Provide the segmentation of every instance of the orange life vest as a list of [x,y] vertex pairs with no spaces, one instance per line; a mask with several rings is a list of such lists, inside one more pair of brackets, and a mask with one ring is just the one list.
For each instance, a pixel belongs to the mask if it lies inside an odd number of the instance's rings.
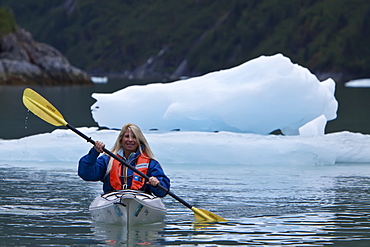
[[[123,166],[120,162],[115,159],[113,161],[112,168],[110,172],[110,183],[112,187],[116,190],[122,190],[123,188],[123,184],[121,178],[122,176],[123,178],[123,170],[122,166]],[[140,154],[137,159],[135,168],[141,172],[145,174],[147,174],[150,161],[150,158],[146,157],[142,154]],[[144,185],[145,181],[145,179],[138,174],[134,172],[131,182],[131,187],[127,189],[137,190],[141,189]]]

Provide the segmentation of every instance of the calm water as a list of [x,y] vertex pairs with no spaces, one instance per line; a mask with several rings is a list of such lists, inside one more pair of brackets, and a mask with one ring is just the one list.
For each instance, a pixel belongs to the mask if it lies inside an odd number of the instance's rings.
[[[162,164],[172,181],[172,191],[196,207],[208,210],[227,219],[227,223],[208,225],[193,224],[193,212],[170,197],[163,199],[169,211],[163,224],[149,225],[127,230],[119,226],[97,224],[92,222],[88,211],[88,207],[93,198],[101,193],[101,183],[83,182],[76,174],[77,164],[51,163],[5,163],[0,161],[0,246],[143,246],[236,246],[240,245],[253,246],[321,246],[325,245],[346,246],[370,246],[370,192],[370,164],[338,164],[331,166],[305,166],[298,164],[294,166],[235,166],[228,164],[215,166],[210,164],[194,165]],[[94,101],[90,96],[92,92],[112,92],[127,85],[127,82],[113,81],[106,85],[63,87],[32,87],[55,105],[61,112],[68,122],[76,127],[85,126],[96,126],[90,115],[90,106]],[[54,127],[29,114],[20,101],[25,87],[0,87],[0,139],[15,139],[32,134],[53,131]],[[332,132],[344,130],[355,132],[370,133],[369,89],[348,88],[338,85],[336,95],[339,102],[338,118],[328,123],[327,131]]]
[[0,218],[1,246],[133,246],[236,246],[240,245],[255,246],[321,246],[325,245],[346,246],[369,246],[370,242],[370,168],[370,164],[340,164],[332,166],[237,166],[205,165],[201,167],[189,164],[177,165],[166,164],[164,168],[172,180],[173,192],[197,207],[211,211],[229,220],[227,223],[206,225],[193,224],[193,215],[191,211],[170,197],[163,199],[169,211],[164,223],[128,229],[115,225],[99,225],[91,221],[88,209],[89,203],[102,191],[100,182],[84,182],[76,174],[76,164],[64,164],[56,162],[52,164],[0,164],[1,189]]
[[[89,86],[58,86],[52,87],[32,86],[30,87],[40,94],[53,104],[62,114],[67,121],[76,127],[92,127],[97,125],[92,118],[91,114],[90,107],[95,101],[90,95],[95,92],[104,93],[110,93],[128,86],[132,84],[146,84],[142,81],[127,81],[113,80],[107,84],[96,84]],[[28,114],[27,110],[22,102],[22,98],[23,92],[26,86],[0,86],[0,127],[0,139],[17,139],[22,137],[40,133],[50,132],[56,128],[42,120],[32,114]]]

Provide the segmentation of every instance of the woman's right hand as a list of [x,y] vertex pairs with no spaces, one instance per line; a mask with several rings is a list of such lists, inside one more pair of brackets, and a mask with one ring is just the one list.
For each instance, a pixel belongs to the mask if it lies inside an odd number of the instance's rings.
[[105,144],[103,142],[97,141],[96,140],[94,147],[94,149],[100,153],[103,153],[103,148],[104,150]]

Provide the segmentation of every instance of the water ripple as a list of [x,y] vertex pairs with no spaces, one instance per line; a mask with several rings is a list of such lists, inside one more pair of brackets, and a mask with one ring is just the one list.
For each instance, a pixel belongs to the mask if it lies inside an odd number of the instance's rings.
[[[370,242],[370,200],[369,196],[370,172],[356,170],[356,174],[351,175],[355,170],[352,166],[345,170],[347,174],[343,177],[343,166],[339,175],[336,167],[317,167],[303,176],[301,167],[296,170],[288,169],[266,175],[263,168],[254,167],[239,171],[239,176],[250,178],[240,183],[227,179],[224,187],[219,185],[214,181],[221,176],[222,170],[218,173],[214,171],[206,181],[198,181],[193,177],[193,184],[187,180],[190,175],[181,173],[181,169],[177,170],[172,190],[182,198],[198,207],[211,211],[229,220],[228,222],[216,224],[195,224],[192,211],[170,197],[163,199],[169,211],[164,223],[126,229],[120,226],[99,224],[92,222],[88,211],[88,207],[93,198],[101,192],[101,183],[84,182],[76,174],[75,169],[53,169],[0,166],[0,191],[1,201],[0,205],[1,231],[0,242],[6,245],[39,246],[45,245],[62,246],[102,246],[106,245],[127,246],[153,245],[160,246],[283,246],[301,246],[346,245],[367,246]],[[260,176],[264,178],[264,185],[258,182]],[[249,172],[253,173],[254,177],[248,177]],[[271,182],[265,179],[270,176]]]

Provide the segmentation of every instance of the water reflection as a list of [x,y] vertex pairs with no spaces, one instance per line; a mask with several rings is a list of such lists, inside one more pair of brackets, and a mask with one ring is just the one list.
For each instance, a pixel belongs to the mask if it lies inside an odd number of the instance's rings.
[[[370,214],[358,215],[362,222],[358,227],[354,227],[358,222],[353,219],[353,215],[349,214],[344,218],[338,218],[336,214],[327,212],[319,213],[295,214],[279,216],[269,216],[253,217],[236,222],[229,222],[200,227],[187,223],[167,225],[163,235],[163,245],[194,245],[198,246],[221,245],[246,245],[250,246],[259,245],[274,245],[279,246],[283,245],[292,246],[314,245],[316,246],[330,244],[347,244],[349,240],[356,241],[356,243],[365,243],[369,244],[370,233],[368,231],[370,224],[367,220]],[[337,224],[343,224],[345,221],[348,225],[347,228],[343,228]]]
[[[229,220],[228,222],[216,224],[194,224],[193,212],[170,197],[164,199],[168,212],[164,223],[140,226],[128,229],[120,225],[99,224],[92,222],[88,210],[88,206],[95,196],[101,192],[101,184],[83,181],[76,175],[76,164],[40,164],[24,163],[20,165],[0,165],[0,230],[3,234],[0,238],[0,243],[5,246],[101,246],[105,245],[126,246],[154,245],[161,246],[235,246],[239,245],[256,246],[302,246],[343,245],[367,246],[370,242],[370,175],[369,164],[359,165],[343,165],[296,168],[288,167],[227,167],[235,172],[230,175],[235,179],[231,182],[224,170],[219,167],[208,174],[207,179],[198,181],[193,177],[194,185],[188,183],[189,173],[183,172],[183,168],[194,170],[199,174],[211,167],[205,164],[203,168],[187,167],[173,165],[167,174],[173,179],[173,189],[175,193],[197,207],[211,211]],[[223,188],[214,183],[221,176],[229,180]]]
[[95,239],[101,239],[101,241],[107,244],[115,244],[131,246],[140,245],[151,245],[160,241],[160,236],[163,231],[165,227],[165,223],[150,224],[139,226],[134,226],[129,229],[122,225],[96,223],[92,224],[95,237]]

